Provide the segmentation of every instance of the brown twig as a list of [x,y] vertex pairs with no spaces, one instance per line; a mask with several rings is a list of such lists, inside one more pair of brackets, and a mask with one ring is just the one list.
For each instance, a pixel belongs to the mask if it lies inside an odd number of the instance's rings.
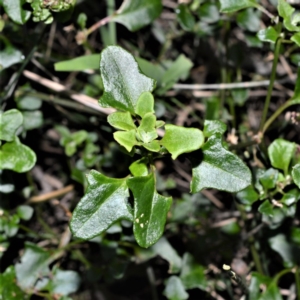
[[37,203],[47,201],[54,198],[58,197],[63,196],[63,195],[68,193],[74,189],[74,187],[73,185],[69,185],[61,189],[57,190],[44,194],[36,196],[31,197],[28,201],[28,203]]

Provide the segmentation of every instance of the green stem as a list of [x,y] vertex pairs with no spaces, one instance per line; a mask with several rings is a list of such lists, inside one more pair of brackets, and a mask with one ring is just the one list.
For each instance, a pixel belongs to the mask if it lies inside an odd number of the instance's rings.
[[295,271],[295,278],[297,291],[297,295],[298,297],[296,298],[300,299],[300,267],[298,266]]
[[[114,22],[109,22],[108,24],[108,28],[110,39],[111,46],[112,45],[116,45],[117,41],[116,32],[116,23]],[[108,15],[112,15],[114,13],[115,9],[115,0],[107,0],[107,11]]]
[[284,269],[280,272],[277,274],[276,275],[273,280],[273,283],[274,281],[277,285],[277,283],[282,276],[288,273],[292,272],[293,268],[287,268],[289,269]]
[[263,130],[267,115],[270,103],[270,101],[273,89],[276,73],[277,65],[279,57],[281,43],[282,39],[280,38],[278,38],[276,42],[275,48],[274,57],[271,74],[270,82],[264,106],[262,117],[260,125],[260,131],[262,131]]

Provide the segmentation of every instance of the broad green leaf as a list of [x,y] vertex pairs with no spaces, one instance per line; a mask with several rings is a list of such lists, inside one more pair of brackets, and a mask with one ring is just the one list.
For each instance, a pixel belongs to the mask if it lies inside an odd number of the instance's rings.
[[158,137],[158,135],[155,128],[156,124],[156,118],[154,114],[152,113],[146,113],[143,118],[142,117],[141,123],[137,130],[137,134],[139,139],[144,143],[149,143]]
[[220,11],[226,13],[230,13],[243,9],[251,7],[256,7],[257,3],[253,0],[220,0]]
[[154,100],[153,95],[149,92],[143,92],[138,99],[135,111],[139,116],[143,118],[145,114],[150,113],[154,113]]
[[299,46],[300,48],[300,32],[299,32],[295,34],[290,38],[290,39],[296,43],[298,47]]
[[270,168],[262,174],[259,178],[259,180],[262,185],[265,189],[272,189],[276,187],[276,185],[278,178],[279,174],[278,170],[276,170],[272,168]]
[[281,234],[277,234],[277,235],[273,237],[268,240],[271,248],[278,253],[279,253],[282,258],[284,262],[285,267],[292,267],[296,265],[297,261],[299,262],[299,259],[297,259],[297,252],[300,250],[297,250],[296,246],[293,245],[289,243],[288,242],[285,235]]
[[16,300],[20,299],[24,300],[28,299],[28,295],[25,294],[16,283],[16,277],[15,270],[14,266],[9,266],[5,271],[4,273],[0,274],[0,300]]
[[293,156],[295,152],[295,143],[290,142],[280,138],[275,140],[271,143],[271,144],[268,149],[268,152],[271,163],[274,168],[277,168],[283,170],[285,175],[289,174],[288,173],[289,165]]
[[7,169],[12,170],[19,173],[26,172],[33,168],[36,162],[36,156],[34,152],[28,147],[24,145],[19,141],[18,137],[15,137],[15,140],[11,142],[7,142],[0,147],[0,169]]
[[27,96],[25,93],[25,95],[19,98],[16,98],[15,100],[17,104],[17,107],[22,110],[34,110],[39,109],[42,105],[42,100],[39,99],[39,98],[31,96]]
[[0,50],[0,73],[1,71],[1,70],[6,69],[15,64],[20,63],[24,60],[24,55],[18,50],[8,43],[6,43],[5,47],[1,47]]
[[227,125],[224,123],[218,120],[205,120],[204,122],[204,126],[203,133],[205,137],[209,137],[217,133],[224,134],[227,129]]
[[83,130],[79,130],[79,131],[72,133],[71,138],[74,141],[77,146],[80,145],[87,139],[88,135],[87,131]]
[[189,298],[189,294],[185,291],[185,289],[181,280],[178,276],[172,276],[168,278],[165,284],[165,288],[163,292],[163,295],[166,296],[167,299],[172,300],[184,300]]
[[14,140],[17,129],[22,125],[23,121],[23,117],[21,112],[16,109],[11,109],[11,110],[4,112],[0,112],[0,140],[8,141],[10,142]]
[[222,145],[221,134],[217,134],[212,136],[211,136],[202,148],[203,154],[203,158],[199,165],[193,168],[193,176],[191,184],[191,191],[195,193],[205,188],[214,188],[231,192],[237,192],[242,190],[251,184],[251,172],[241,159],[231,152],[224,149]]
[[259,30],[257,34],[258,39],[264,42],[268,42],[275,43],[277,40],[279,36],[279,35],[275,28],[271,26],[267,27],[269,28]]
[[207,2],[202,4],[201,5],[198,12],[199,17],[201,20],[202,21],[208,23],[214,23],[218,21],[219,21],[220,17],[219,10],[216,4]]
[[249,300],[255,300],[260,299],[261,292],[261,288],[260,288],[262,284],[265,285],[267,285],[271,283],[272,279],[259,273],[253,271],[251,281],[249,287]]
[[162,87],[158,89],[157,94],[162,95],[168,90],[180,79],[185,79],[188,75],[193,65],[192,61],[185,56],[185,55],[181,54],[173,63],[164,74],[162,78],[161,86]]
[[138,63],[140,70],[141,68],[142,73],[149,77],[154,79],[156,80],[158,85],[160,86],[163,75],[165,72],[164,68],[159,64],[152,63],[142,58],[138,57],[135,58]]
[[181,5],[180,3],[175,11],[177,15],[177,20],[178,18],[179,23],[183,30],[188,31],[192,31],[195,25],[195,19],[191,12],[190,11],[187,5],[182,3]]
[[106,107],[110,106],[120,110],[128,111],[132,114],[134,114],[135,109],[138,99],[143,92],[152,91],[155,85],[155,81],[140,73],[137,62],[135,60],[132,55],[120,47],[116,46],[109,46],[101,52],[100,67],[101,75],[104,87],[104,93],[99,102],[101,106]]
[[241,201],[242,204],[247,205],[251,205],[258,200],[259,196],[257,192],[255,190],[253,186],[249,186],[244,189],[236,194],[237,198]]
[[254,10],[253,8],[249,8],[239,12],[236,19],[239,26],[243,29],[247,30],[251,32],[258,32],[260,28],[260,24],[261,20],[260,19],[261,15],[260,11]]
[[148,150],[154,152],[159,152],[160,148],[160,144],[158,140],[154,140],[152,141],[147,143],[143,143],[143,145],[142,146]]
[[30,130],[38,128],[42,126],[43,122],[43,115],[41,111],[37,110],[35,111],[24,111],[23,114],[23,119],[24,117],[23,124],[24,130]]
[[298,26],[297,25],[299,21],[299,16],[296,14],[294,14],[295,8],[294,8],[285,0],[278,0],[278,7],[277,7],[279,15],[284,19],[284,25],[288,31],[300,31],[300,27]]
[[159,255],[163,258],[169,262],[169,268],[168,273],[174,274],[179,272],[181,268],[182,264],[182,262],[181,258],[165,237],[162,237],[157,243],[152,246],[153,251],[158,255]]
[[184,127],[169,124],[165,126],[166,131],[164,136],[161,141],[161,143],[171,154],[174,161],[180,154],[184,153],[188,153],[199,149],[203,145],[204,139],[203,133],[199,129],[193,128],[186,128]]
[[116,14],[112,16],[112,21],[120,23],[124,26],[131,31],[136,31],[145,26],[153,22],[160,14],[162,10],[162,4],[160,0],[141,0],[137,1],[125,0],[124,1],[119,9]]
[[47,286],[47,289],[52,293],[63,295],[68,295],[72,293],[76,292],[79,287],[80,281],[80,277],[78,273],[74,271],[70,270],[66,271],[58,269],[55,269]]
[[298,246],[300,246],[300,228],[292,227],[291,230],[290,237],[292,242],[296,244]]
[[198,288],[204,290],[206,290],[205,289],[207,285],[207,281],[205,277],[205,268],[197,263],[194,259],[192,255],[189,253],[185,253],[183,257],[182,265],[182,269],[180,275],[180,280],[181,278],[183,284],[186,289]]
[[64,61],[56,63],[54,65],[56,71],[69,71],[67,72],[76,71],[81,71],[90,69],[94,70],[99,68],[100,55],[98,54],[90,54],[92,55],[87,55]]
[[273,281],[267,288],[265,292],[263,293],[259,299],[260,300],[283,300],[279,289],[277,283]]
[[2,1],[4,9],[7,14],[15,23],[20,24],[25,24],[28,19],[30,18],[31,12],[24,9],[23,8],[22,6],[26,3],[26,0],[4,0]]
[[294,204],[300,200],[300,190],[297,188],[295,188],[290,190],[285,193],[284,194],[280,201],[282,203],[288,206],[290,206]]
[[108,116],[107,120],[110,125],[118,129],[125,130],[125,131],[129,130],[136,129],[136,127],[129,112],[114,112]]
[[134,223],[133,228],[135,237],[139,245],[146,248],[156,243],[163,233],[166,220],[167,214],[171,205],[172,199],[171,197],[166,197],[159,195],[156,191],[154,174],[152,173],[147,176],[138,177],[134,177],[127,180],[127,183],[134,196]]
[[259,206],[258,210],[259,212],[269,217],[273,217],[274,213],[274,208],[272,204],[267,200],[266,200]]
[[70,229],[75,237],[83,239],[90,239],[100,234],[111,226],[112,224],[121,219],[132,220],[132,215],[129,207],[127,203],[127,198],[129,195],[125,179],[117,179],[109,178],[94,170],[93,170],[87,175],[88,185],[87,191],[74,210],[70,225]]
[[21,258],[21,262],[16,264],[15,268],[18,285],[23,289],[33,289],[38,279],[49,275],[50,271],[48,266],[50,262],[50,253],[30,242],[25,242],[25,252]]
[[18,205],[17,212],[18,216],[22,219],[28,221],[26,220],[30,220],[32,216],[34,211],[32,207],[27,205],[20,205],[19,207]]
[[300,190],[300,164],[295,164],[297,165],[293,166],[292,171],[292,177],[294,182],[298,187]]
[[136,131],[134,130],[123,132],[125,131],[118,131],[113,134],[115,140],[129,152],[131,151],[134,146],[139,144],[139,143],[136,139]]
[[148,168],[147,164],[148,162],[146,158],[142,158],[132,163],[129,168],[130,171],[133,176],[147,176],[148,174]]

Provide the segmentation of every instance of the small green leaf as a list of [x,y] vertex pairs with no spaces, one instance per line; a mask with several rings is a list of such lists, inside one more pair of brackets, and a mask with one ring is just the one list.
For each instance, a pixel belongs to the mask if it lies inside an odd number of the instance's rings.
[[16,281],[16,277],[15,270],[14,266],[9,266],[5,271],[4,273],[0,274],[0,283],[1,281],[0,288],[0,299],[3,300],[15,300],[20,299],[24,300],[28,299],[29,296],[24,293],[17,284]]
[[30,18],[31,12],[24,9],[23,9],[22,5],[26,3],[26,0],[3,0],[3,6],[5,11],[10,18],[16,23],[21,25],[26,23],[29,18]]
[[273,217],[274,213],[274,208],[272,204],[267,200],[266,200],[259,206],[258,210],[259,212],[270,217]]
[[42,126],[43,122],[43,115],[41,111],[37,110],[35,111],[24,111],[23,113],[23,117],[24,119],[23,124],[24,130],[30,130],[38,128]]
[[152,78],[156,80],[158,85],[160,86],[163,75],[165,72],[164,68],[159,64],[158,63],[156,64],[148,61],[142,58],[138,57],[135,58],[138,63],[140,70],[141,68],[142,73],[146,75],[148,77]]
[[248,186],[248,187],[241,191],[236,194],[237,198],[240,200],[242,204],[247,205],[251,205],[258,200],[259,196],[257,192],[255,190],[253,186]]
[[299,200],[300,200],[300,190],[296,188],[294,188],[285,193],[280,201],[282,203],[286,205],[286,206],[290,206],[294,204]]
[[165,125],[165,122],[160,120],[157,120],[155,126],[155,128],[159,128]]
[[224,134],[227,129],[227,125],[222,122],[218,120],[205,120],[204,122],[204,126],[203,133],[205,137],[209,137],[217,133]]
[[182,265],[182,269],[180,275],[180,280],[181,278],[183,284],[186,289],[198,288],[204,290],[206,290],[205,289],[207,285],[207,281],[205,275],[205,268],[197,263],[194,259],[192,255],[189,253],[185,253],[183,257]]
[[39,99],[39,98],[31,96],[27,96],[25,93],[25,95],[19,98],[16,98],[15,100],[17,104],[17,107],[22,110],[36,110],[40,108],[42,104],[42,100]]
[[274,168],[277,168],[283,170],[285,175],[289,174],[288,173],[289,165],[293,156],[295,152],[295,143],[290,142],[280,138],[273,141],[269,147],[268,152],[271,163]]
[[272,168],[270,168],[262,174],[259,178],[259,180],[262,185],[265,189],[272,189],[276,187],[276,183],[277,183],[279,173],[278,170],[276,170]]
[[198,12],[199,17],[201,20],[202,21],[208,23],[214,23],[218,21],[219,21],[220,17],[219,10],[216,4],[207,2],[202,4],[201,5]]
[[70,224],[71,231],[75,237],[83,239],[90,239],[100,234],[111,226],[115,222],[121,219],[132,220],[132,215],[129,207],[127,203],[127,198],[129,195],[125,179],[117,179],[109,178],[94,170],[92,170],[87,176],[88,184],[89,184],[85,194],[76,207],[73,214]]
[[22,289],[26,289],[33,288],[38,279],[44,276],[48,276],[50,272],[48,265],[50,261],[50,253],[32,243],[26,241],[25,246],[25,251],[21,259],[21,262],[16,264],[15,268],[18,284]]
[[8,141],[10,142],[14,140],[17,129],[22,125],[23,121],[23,117],[21,112],[16,109],[11,109],[11,110],[4,112],[0,112],[0,140]]
[[202,148],[203,152],[203,158],[200,164],[193,168],[193,176],[191,184],[191,191],[195,193],[205,188],[214,188],[231,192],[237,192],[242,190],[251,184],[251,173],[247,166],[243,163],[241,159],[234,154],[224,149],[222,145],[221,134],[215,134],[209,138]]
[[272,279],[259,273],[255,272],[253,272],[249,288],[249,300],[260,300],[261,292],[261,285],[268,285],[271,283]]
[[134,114],[138,99],[143,92],[152,91],[155,85],[155,81],[140,73],[137,63],[132,55],[120,47],[116,46],[109,46],[101,52],[100,67],[101,75],[104,87],[104,93],[99,102],[101,106],[108,107],[110,106],[120,110],[128,111],[132,114]]
[[83,130],[79,130],[79,131],[72,133],[71,137],[72,141],[74,141],[77,147],[78,146],[80,145],[87,139],[88,135],[87,131]]
[[134,177],[127,180],[127,183],[134,196],[134,235],[139,245],[146,248],[154,244],[160,238],[163,233],[166,220],[167,214],[171,205],[172,199],[171,197],[165,197],[158,194],[155,189],[155,181],[154,174],[152,173],[147,176],[138,177]]
[[257,3],[253,0],[220,0],[220,11],[226,13],[232,13],[239,10],[251,7],[256,7]]
[[62,71],[66,72],[77,71],[82,71],[90,69],[94,70],[99,68],[100,56],[99,54],[92,54],[90,55],[86,55],[82,56],[72,59],[56,63],[54,65],[56,71]]
[[148,143],[143,143],[143,145],[142,146],[148,150],[154,152],[159,152],[160,150],[160,145],[159,141],[155,140],[153,141],[152,141]]
[[281,295],[280,291],[276,282],[274,280],[267,288],[265,292],[260,296],[259,300],[271,300],[269,299],[276,300],[283,300],[283,299]]
[[138,138],[144,143],[149,143],[158,137],[158,135],[155,128],[156,124],[156,118],[154,114],[152,113],[146,113],[143,118],[142,117],[141,123],[137,130]]
[[148,162],[146,158],[142,158],[134,162],[130,165],[129,169],[132,175],[136,177],[139,176],[147,176],[148,174],[148,168],[147,164]]
[[296,43],[298,47],[299,46],[300,48],[300,32],[299,32],[295,34],[290,38],[290,39]]
[[258,31],[257,36],[259,39],[260,40],[264,42],[268,42],[275,43],[277,40],[279,36],[279,35],[275,28],[271,26],[267,27],[269,28],[263,29]]
[[167,279],[165,284],[165,288],[163,292],[163,295],[167,297],[167,299],[172,300],[184,300],[189,298],[189,294],[186,292],[181,280],[178,276],[172,276]]
[[157,243],[152,246],[153,251],[158,255],[159,255],[163,258],[169,262],[169,268],[168,273],[174,274],[179,272],[181,268],[182,264],[182,262],[181,258],[165,237],[163,236]]
[[28,147],[24,145],[19,141],[18,137],[15,137],[15,140],[11,142],[7,142],[0,147],[0,169],[9,169],[14,171],[20,173],[26,172],[33,168],[36,162],[36,156],[34,152]]
[[248,89],[233,89],[231,92],[231,94],[234,100],[235,101],[233,102],[239,106],[243,106],[248,98],[249,97],[249,93]]
[[277,7],[279,15],[284,19],[284,25],[288,31],[300,31],[300,27],[298,26],[297,25],[299,21],[299,18],[296,13],[294,16],[295,7],[294,9],[287,1],[283,0],[278,0],[278,7]]
[[135,111],[139,116],[143,118],[145,114],[150,113],[154,114],[154,100],[153,95],[149,92],[143,92],[138,99]]
[[112,20],[113,21],[120,23],[124,26],[131,31],[136,31],[145,26],[153,22],[160,14],[162,10],[162,2],[159,0],[142,0],[138,1],[124,0],[121,6],[115,15],[113,15]]
[[26,220],[30,220],[32,216],[34,211],[33,208],[27,205],[20,205],[22,206],[18,206],[17,211],[18,216],[22,219],[28,221]]
[[239,26],[243,29],[247,30],[251,32],[258,32],[260,28],[260,24],[261,20],[260,19],[261,15],[260,11],[254,10],[253,8],[250,8],[246,9],[241,12],[239,12],[236,19]]
[[139,144],[137,140],[136,139],[136,135],[135,130],[130,130],[130,131],[123,132],[125,131],[118,131],[113,134],[115,140],[129,152],[131,151],[134,146]]
[[294,181],[294,182],[298,187],[300,190],[300,164],[295,164],[297,165],[293,166],[292,171],[292,177]]
[[195,23],[195,19],[193,15],[191,13],[187,5],[185,4],[179,4],[176,10],[177,18],[183,30],[188,31],[192,31],[194,27]]
[[288,242],[285,235],[281,234],[277,234],[277,235],[273,237],[268,240],[271,248],[278,253],[279,253],[283,260],[285,264],[285,267],[291,267],[295,266],[295,265],[299,259],[297,259],[297,254],[296,254],[298,251],[296,247]]
[[162,138],[161,143],[172,155],[172,159],[175,160],[180,154],[184,153],[188,153],[199,149],[203,145],[204,139],[203,133],[199,129],[193,128],[187,128],[183,127],[169,124],[165,126],[166,131],[164,137]]
[[129,130],[136,129],[136,127],[129,112],[114,112],[108,116],[108,123],[112,126],[118,129],[125,130],[125,131]]
[[0,49],[0,73],[1,71],[1,70],[6,69],[15,64],[20,63],[24,60],[24,56],[20,51],[15,48],[10,44],[7,42],[4,48],[3,45]]

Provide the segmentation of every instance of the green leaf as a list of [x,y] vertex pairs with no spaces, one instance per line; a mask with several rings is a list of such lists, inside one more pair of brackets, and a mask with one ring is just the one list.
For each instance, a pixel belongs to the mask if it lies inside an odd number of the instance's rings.
[[299,17],[296,13],[294,16],[295,7],[294,9],[289,3],[284,0],[278,0],[278,7],[277,7],[279,15],[284,19],[284,25],[288,31],[300,31],[300,27],[296,25],[299,21]]
[[39,98],[31,96],[27,96],[25,93],[25,95],[19,98],[16,98],[15,100],[17,104],[17,107],[22,110],[35,110],[40,108],[42,104],[42,100],[39,99]]
[[300,32],[299,32],[295,34],[290,38],[290,39],[296,43],[298,47],[299,46],[300,48]]
[[112,21],[118,22],[125,26],[128,30],[132,31],[136,31],[145,26],[153,22],[160,14],[162,10],[162,4],[160,0],[142,0],[138,1],[124,0],[124,1],[119,9],[116,14],[112,17]]
[[195,19],[193,15],[191,13],[187,5],[185,4],[179,4],[176,10],[177,18],[183,30],[188,31],[192,31],[195,25]]
[[1,284],[0,285],[0,300],[15,300],[20,299],[24,300],[28,299],[28,295],[25,294],[20,288],[17,284],[15,278],[16,278],[14,266],[9,266],[5,271],[4,273],[0,274],[0,280]]
[[137,134],[139,139],[144,143],[149,143],[158,137],[158,135],[155,128],[156,124],[156,118],[154,114],[152,113],[146,113],[143,118],[142,117],[141,123],[137,130]]
[[261,293],[261,285],[269,285],[272,280],[272,279],[259,273],[255,272],[253,272],[249,288],[249,300],[255,300],[260,299]]
[[17,129],[22,125],[23,121],[23,117],[21,112],[16,109],[11,109],[11,110],[4,112],[0,112],[0,140],[8,141],[10,142],[14,140]]
[[142,158],[132,163],[129,168],[130,171],[133,176],[147,176],[148,174],[148,169],[147,164],[148,162],[146,158]]
[[292,171],[292,177],[294,182],[298,187],[300,190],[300,164],[295,164],[297,165],[293,166]]
[[110,46],[102,51],[100,61],[100,67],[101,75],[104,87],[104,93],[99,102],[101,106],[108,107],[110,106],[120,110],[128,111],[132,114],[134,114],[138,99],[142,93],[147,91],[151,92],[156,84],[153,80],[140,73],[137,62],[135,60],[132,55],[120,47],[116,46]]
[[165,126],[166,131],[164,136],[161,141],[161,143],[172,155],[172,159],[175,160],[180,154],[185,153],[191,152],[199,149],[203,145],[204,139],[203,133],[199,129],[193,128],[187,128],[183,127],[169,124]]
[[72,141],[74,141],[77,147],[78,146],[80,145],[87,139],[88,135],[87,131],[83,130],[79,130],[79,131],[72,133],[71,137]]
[[180,274],[180,278],[185,288],[188,289],[198,288],[204,290],[206,290],[205,289],[207,285],[207,281],[205,275],[205,268],[197,263],[194,259],[192,255],[189,253],[185,253],[183,257],[182,265],[182,269]]
[[181,268],[182,264],[182,262],[181,258],[176,251],[170,244],[166,238],[165,237],[161,237],[158,242],[154,245],[152,247],[153,250],[156,254],[161,256],[161,257],[169,262],[169,268],[168,273],[174,274],[179,272]]
[[86,55],[82,56],[72,59],[60,62],[54,64],[54,67],[56,71],[63,71],[67,72],[76,71],[81,71],[90,69],[94,70],[99,68],[100,55],[98,54],[92,54],[90,55]]
[[269,217],[273,217],[274,213],[274,208],[272,204],[267,200],[266,200],[259,206],[258,210],[259,212]]
[[293,245],[289,243],[288,242],[285,235],[281,234],[278,234],[268,240],[271,248],[278,253],[279,253],[283,260],[285,265],[285,267],[294,267],[297,262],[297,254],[296,254],[299,250]]
[[110,227],[115,222],[121,219],[132,220],[132,215],[129,207],[127,203],[127,198],[129,195],[125,179],[117,179],[109,178],[94,170],[92,170],[87,176],[88,184],[89,184],[85,194],[76,207],[73,214],[70,224],[71,231],[75,237],[83,239],[90,239],[98,235]]
[[159,95],[163,95],[166,91],[173,87],[174,84],[180,79],[185,79],[188,75],[193,65],[192,61],[185,56],[185,55],[181,54],[173,63],[164,74],[162,78],[161,87],[157,92]]
[[209,137],[217,133],[224,134],[227,129],[227,125],[222,122],[218,120],[205,120],[204,122],[204,126],[203,133],[205,137]]
[[43,122],[43,115],[41,111],[37,110],[35,111],[24,111],[23,113],[23,117],[24,119],[23,124],[24,130],[30,130],[38,128],[42,126]]
[[19,141],[18,137],[15,137],[15,140],[11,142],[7,142],[0,147],[0,169],[9,169],[14,171],[20,173],[26,172],[33,168],[36,162],[36,156],[34,152],[28,147],[24,145]]
[[279,289],[277,283],[273,281],[267,288],[265,292],[263,293],[259,299],[260,300],[271,300],[269,299],[276,300],[283,300]]
[[23,289],[33,289],[38,279],[44,276],[48,276],[50,272],[48,265],[50,261],[50,253],[32,243],[26,241],[25,246],[25,251],[21,259],[21,262],[16,264],[15,268],[18,285]]
[[296,188],[294,188],[285,193],[280,201],[282,203],[286,205],[286,206],[290,206],[294,204],[299,200],[300,200],[300,190]]
[[118,131],[113,134],[115,140],[129,152],[131,151],[134,146],[139,144],[137,140],[136,139],[136,131],[134,130],[123,132],[125,131]]
[[22,219],[28,221],[26,220],[30,220],[32,216],[34,211],[33,208],[27,205],[20,205],[19,207],[18,205],[17,212],[18,216]]
[[277,40],[279,36],[279,35],[275,28],[271,26],[267,27],[269,28],[263,29],[258,31],[257,36],[259,39],[260,40],[264,42],[268,42],[275,43]]
[[24,55],[18,50],[8,43],[7,42],[4,48],[2,46],[0,49],[0,73],[1,71],[1,70],[6,69],[15,64],[22,62],[24,59]]
[[231,92],[231,94],[234,100],[234,103],[239,106],[243,106],[248,98],[249,97],[249,93],[248,89],[233,89]]
[[261,20],[260,19],[261,15],[260,11],[255,10],[252,8],[248,8],[250,9],[246,9],[241,12],[239,12],[236,19],[239,26],[243,29],[247,30],[251,32],[258,32],[260,28],[260,24]]
[[125,131],[129,130],[136,129],[136,127],[129,112],[114,112],[108,116],[108,123],[112,126],[118,129],[125,130]]
[[153,141],[152,141],[148,143],[143,143],[143,145],[142,146],[148,150],[154,152],[159,152],[160,148],[160,144],[159,141],[155,140]]
[[138,244],[142,247],[146,248],[154,244],[160,238],[163,233],[166,220],[167,214],[171,205],[172,199],[171,197],[165,197],[158,194],[155,189],[155,181],[154,174],[152,173],[147,176],[138,177],[134,177],[127,180],[127,183],[134,196],[134,234]]
[[29,11],[24,10],[22,6],[26,3],[26,0],[4,0],[2,1],[4,9],[7,14],[15,23],[20,24],[25,24],[28,19],[30,18],[31,12]]
[[256,7],[257,3],[253,0],[220,0],[220,11],[226,13],[230,13],[243,9],[251,7]]
[[275,140],[274,140],[268,148],[268,152],[271,163],[273,167],[283,170],[285,175],[289,174],[288,173],[289,165],[293,156],[295,152],[295,143],[290,142],[280,138]]
[[160,86],[163,75],[165,72],[164,68],[159,64],[152,63],[142,58],[138,57],[135,58],[143,74],[144,74],[147,76],[156,80],[158,85]]
[[243,190],[239,192],[236,194],[237,198],[241,201],[242,204],[247,205],[251,205],[258,200],[259,196],[257,192],[255,190],[253,186],[248,186]]
[[3,227],[1,231],[4,231],[7,237],[11,237],[15,235],[18,231],[19,227],[18,225],[20,221],[19,215],[15,214],[11,216],[10,216],[7,221],[2,224]]
[[259,180],[262,185],[265,189],[272,189],[276,187],[276,185],[278,178],[279,174],[278,170],[276,170],[272,168],[270,168],[262,174],[259,178]]
[[143,92],[138,99],[135,111],[139,116],[143,118],[145,114],[150,113],[154,114],[154,100],[153,95],[149,92]]
[[166,280],[165,287],[163,294],[165,296],[170,300],[184,300],[189,298],[189,294],[186,292],[181,280],[178,276],[171,276]]
[[80,277],[78,273],[74,271],[70,270],[66,271],[58,269],[55,269],[52,275],[52,279],[49,283],[47,287],[50,292],[56,294],[64,295],[68,295],[77,291],[78,288],[80,283]]
[[242,190],[251,184],[251,173],[247,166],[243,163],[241,159],[231,152],[224,149],[222,145],[221,134],[215,134],[209,138],[202,148],[203,154],[203,158],[199,165],[193,168],[193,176],[191,184],[191,191],[194,193],[200,191],[205,188],[214,188],[231,192],[237,192]]
[[202,4],[201,5],[198,12],[199,17],[201,20],[202,21],[208,23],[214,23],[218,21],[219,21],[220,17],[219,10],[216,4],[207,2]]

